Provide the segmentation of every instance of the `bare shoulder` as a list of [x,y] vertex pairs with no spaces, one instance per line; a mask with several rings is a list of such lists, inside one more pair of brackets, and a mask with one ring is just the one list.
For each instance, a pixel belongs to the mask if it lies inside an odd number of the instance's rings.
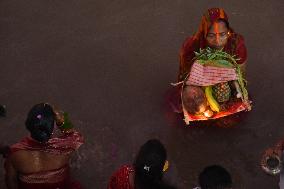
[[60,168],[68,164],[70,157],[69,155],[58,155],[45,152],[37,151],[29,151],[22,150],[15,152],[10,156],[11,162],[15,168],[17,170],[22,173],[31,173],[43,171],[46,171]]
[[11,162],[15,164],[20,162],[22,161],[26,161],[24,160],[29,159],[28,156],[30,155],[27,151],[23,150],[18,150],[20,151],[17,151],[13,153],[9,156],[9,158],[11,161]]
[[35,151],[33,152],[32,153],[24,150],[20,150],[16,152],[15,152],[9,156],[10,161],[13,166],[18,170],[22,170],[31,165],[34,161],[34,160],[33,156],[37,156],[35,155],[39,153]]

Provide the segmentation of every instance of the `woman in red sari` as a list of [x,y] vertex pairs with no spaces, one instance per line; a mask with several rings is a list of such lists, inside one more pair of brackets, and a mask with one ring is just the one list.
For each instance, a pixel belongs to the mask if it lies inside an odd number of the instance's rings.
[[239,34],[235,33],[229,24],[229,21],[227,15],[222,8],[211,8],[206,11],[202,18],[201,23],[198,30],[196,34],[186,39],[181,48],[180,53],[180,65],[178,81],[182,81],[189,72],[195,56],[194,52],[199,50],[200,48],[203,49],[209,46],[210,47],[216,49],[222,49],[226,52],[232,55],[236,55],[240,59],[238,62],[244,69],[247,58],[247,53],[243,37]]
[[[202,17],[200,25],[198,31],[192,36],[187,38],[183,44],[180,53],[180,62],[178,78],[178,82],[184,81],[185,78],[190,71],[192,65],[194,61],[195,53],[199,51],[199,49],[203,49],[207,47],[210,47],[214,49],[222,49],[226,52],[232,55],[236,55],[239,60],[237,62],[240,66],[244,74],[245,72],[245,67],[247,59],[247,52],[243,37],[235,32],[229,24],[228,16],[223,9],[219,8],[211,8],[206,11]],[[181,92],[181,84],[176,89],[171,96],[169,100],[170,104],[174,111],[178,113],[182,113],[182,109],[180,96]]]
[[10,146],[10,152],[5,162],[5,168],[6,172],[5,176],[8,189],[81,189],[80,184],[70,180],[70,172],[68,164],[70,159],[71,154],[83,144],[83,138],[77,131],[73,130],[60,130],[58,136],[54,136],[57,128],[54,127],[55,123],[59,123],[63,121],[61,116],[55,112],[51,106],[45,103],[41,103],[34,106],[29,113],[25,124],[31,135],[30,137],[26,137],[18,143]]
[[165,165],[168,166],[166,159],[167,157],[166,150],[162,144],[157,140],[149,140],[141,147],[136,159],[133,165],[124,165],[113,174],[110,180],[109,184],[108,189],[173,189],[175,188],[167,184],[162,180],[163,174],[163,170],[165,170]]

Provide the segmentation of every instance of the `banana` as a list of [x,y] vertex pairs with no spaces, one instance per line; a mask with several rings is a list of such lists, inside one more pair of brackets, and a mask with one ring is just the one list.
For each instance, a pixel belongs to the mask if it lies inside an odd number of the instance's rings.
[[214,98],[212,94],[212,86],[209,86],[205,87],[205,93],[206,97],[211,109],[216,112],[220,112],[220,107],[218,103]]

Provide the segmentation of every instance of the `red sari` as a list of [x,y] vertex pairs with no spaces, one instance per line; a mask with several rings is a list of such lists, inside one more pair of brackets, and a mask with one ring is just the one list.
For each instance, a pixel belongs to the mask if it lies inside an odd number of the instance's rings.
[[123,166],[113,174],[110,180],[108,187],[108,189],[134,189],[131,185],[130,180],[129,178],[131,173],[134,173],[134,168],[132,166],[126,165],[124,166]]
[[[19,182],[19,189],[81,189],[80,183],[76,182],[70,180],[70,170],[68,164],[58,169],[27,174],[20,173],[18,178]],[[64,135],[60,137],[52,138],[46,143],[40,143],[36,141],[30,137],[26,137],[18,143],[15,144],[10,147],[10,152],[9,156],[16,152],[20,150],[31,151],[39,151],[57,155],[66,155],[71,153],[80,147],[83,143],[83,137],[77,132],[75,131]]]

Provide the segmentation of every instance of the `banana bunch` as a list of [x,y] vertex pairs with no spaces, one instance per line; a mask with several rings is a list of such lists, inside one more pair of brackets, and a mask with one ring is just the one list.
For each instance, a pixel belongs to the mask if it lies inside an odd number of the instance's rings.
[[210,108],[214,111],[216,112],[220,112],[220,107],[218,103],[214,98],[212,94],[212,86],[208,86],[206,87],[205,88],[205,95],[209,104]]

